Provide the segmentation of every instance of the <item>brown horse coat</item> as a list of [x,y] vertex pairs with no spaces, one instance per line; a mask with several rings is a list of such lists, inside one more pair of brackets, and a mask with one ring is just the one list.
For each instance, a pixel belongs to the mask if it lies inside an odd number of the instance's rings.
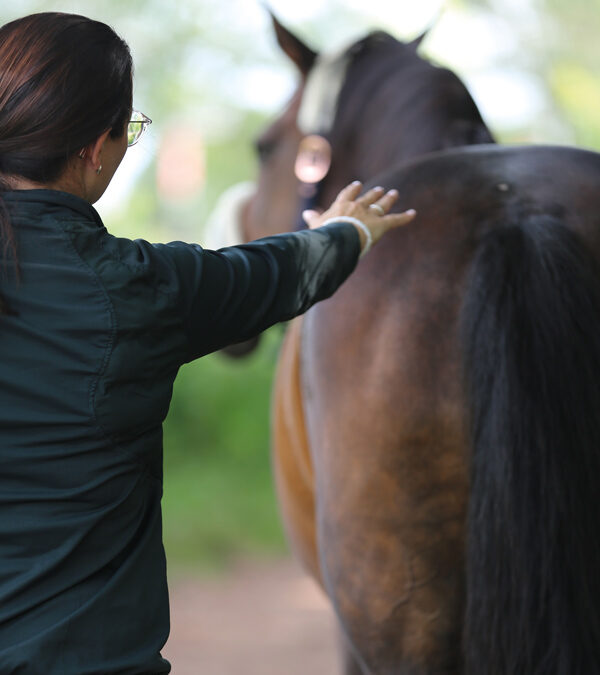
[[275,467],[283,515],[294,550],[327,591],[365,673],[462,673],[461,644],[465,606],[465,557],[470,454],[462,376],[460,317],[468,272],[482,237],[492,229],[527,222],[543,213],[561,217],[565,227],[578,233],[600,261],[597,185],[600,178],[600,156],[582,151],[555,147],[507,148],[489,146],[433,154],[399,168],[380,182],[397,188],[418,214],[415,223],[386,237],[360,264],[356,272],[332,298],[317,305],[289,329],[281,354],[273,398]]
[[293,172],[298,148],[305,134],[324,133],[331,146],[331,167],[311,207],[326,207],[345,184],[357,178],[400,190],[398,209],[417,208],[418,218],[408,227],[389,234],[362,261],[340,290],[293,323],[284,343],[274,388],[273,437],[276,476],[284,521],[294,550],[332,599],[345,640],[345,675],[586,675],[600,672],[600,549],[597,477],[600,473],[600,290],[599,155],[570,148],[473,146],[438,152],[451,147],[493,141],[472,99],[454,74],[418,58],[415,45],[405,45],[382,33],[374,33],[351,47],[330,127],[300,130],[298,119],[312,91],[311,76],[322,74],[320,57],[276,22],[279,43],[301,71],[302,81],[287,109],[257,140],[262,167],[256,192],[245,206],[243,227],[249,238],[271,234],[293,226],[306,190]]

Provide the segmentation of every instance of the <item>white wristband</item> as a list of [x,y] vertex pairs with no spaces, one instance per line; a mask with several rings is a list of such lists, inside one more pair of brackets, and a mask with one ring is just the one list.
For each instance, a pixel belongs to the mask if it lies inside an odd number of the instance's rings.
[[373,242],[373,238],[371,233],[367,226],[363,222],[356,218],[349,216],[338,216],[327,220],[321,225],[325,225],[342,222],[350,223],[356,226],[364,232],[366,239],[366,241],[360,253],[359,258],[362,258],[370,249]]

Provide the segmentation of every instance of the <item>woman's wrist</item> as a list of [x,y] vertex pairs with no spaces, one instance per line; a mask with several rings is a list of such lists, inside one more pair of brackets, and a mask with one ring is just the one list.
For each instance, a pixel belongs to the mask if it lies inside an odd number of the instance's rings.
[[373,237],[368,227],[360,220],[351,216],[337,216],[326,220],[322,225],[322,226],[335,223],[345,222],[354,225],[358,233],[361,247],[361,251],[359,257],[363,257],[370,249],[373,243]]

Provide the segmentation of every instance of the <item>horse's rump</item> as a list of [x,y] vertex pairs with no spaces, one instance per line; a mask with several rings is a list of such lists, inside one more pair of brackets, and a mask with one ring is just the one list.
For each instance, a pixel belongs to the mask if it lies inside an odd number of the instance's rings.
[[[468,288],[477,298],[478,290],[469,274],[477,250],[488,235],[514,223],[524,226],[548,218],[575,232],[597,266],[600,255],[596,186],[600,177],[600,156],[566,148],[511,148],[485,147],[437,153],[403,166],[376,181],[398,188],[418,211],[418,219],[408,227],[392,233],[360,263],[359,268],[336,295],[312,309],[305,318],[303,376],[308,384],[304,402],[315,474],[317,540],[325,586],[363,663],[374,672],[462,672],[461,643],[465,593],[466,514],[469,491],[469,450],[460,325],[463,300]],[[480,665],[470,672],[507,674],[512,671]],[[482,344],[501,337],[501,333],[481,335]],[[508,629],[517,644],[521,638],[513,627]],[[539,368],[560,368],[560,364],[541,364]],[[563,407],[569,413],[571,403],[565,400]],[[595,364],[590,371],[598,380]]]

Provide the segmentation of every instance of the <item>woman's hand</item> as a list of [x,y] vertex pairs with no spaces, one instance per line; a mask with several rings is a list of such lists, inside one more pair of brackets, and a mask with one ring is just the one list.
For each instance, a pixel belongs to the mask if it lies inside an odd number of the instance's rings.
[[[388,214],[389,210],[397,200],[399,195],[395,189],[387,192],[381,187],[374,188],[359,197],[362,187],[361,182],[355,181],[341,191],[332,205],[321,214],[316,211],[303,211],[303,218],[311,229],[321,226],[328,220],[342,217],[349,217],[359,220],[366,226],[372,237],[372,243],[376,243],[387,231],[411,222],[417,213],[413,209],[400,213]],[[355,225],[359,233],[362,250],[367,242],[367,236],[360,226]]]

